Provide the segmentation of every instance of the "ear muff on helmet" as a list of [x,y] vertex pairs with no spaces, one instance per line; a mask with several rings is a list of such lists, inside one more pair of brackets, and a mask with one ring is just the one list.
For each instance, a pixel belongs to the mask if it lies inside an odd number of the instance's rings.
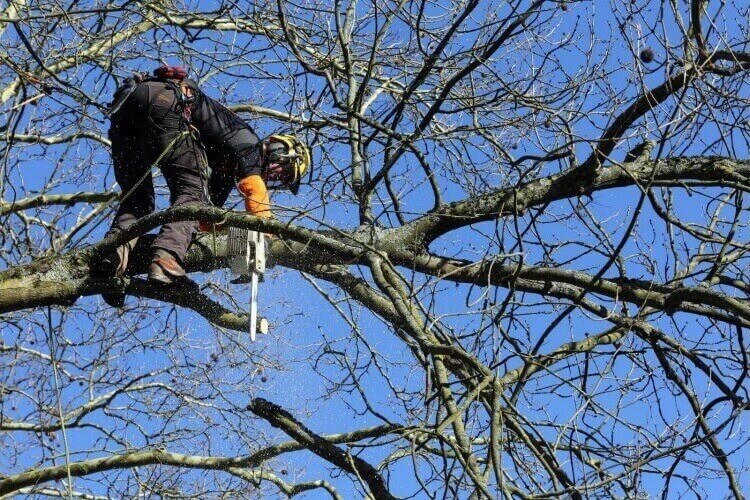
[[273,134],[264,141],[264,148],[265,164],[278,163],[286,164],[291,170],[291,180],[285,185],[295,196],[298,192],[302,177],[309,168],[311,164],[311,158],[309,148],[295,137],[287,134]]

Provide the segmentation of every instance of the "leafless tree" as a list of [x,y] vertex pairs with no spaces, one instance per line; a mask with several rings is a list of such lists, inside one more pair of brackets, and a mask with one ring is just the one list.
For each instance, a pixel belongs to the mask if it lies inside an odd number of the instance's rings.
[[[750,483],[746,413],[750,405],[746,329],[750,324],[746,190],[750,189],[748,142],[749,7],[741,0],[602,1],[598,0],[432,0],[261,2],[146,0],[95,1],[9,0],[0,13],[1,192],[0,303],[0,495],[63,496],[86,498],[296,495],[308,491],[344,497],[672,498],[684,495],[741,498]],[[100,241],[119,196],[110,166],[105,110],[117,85],[134,71],[148,71],[160,63],[185,64],[205,91],[245,116],[261,136],[291,129],[313,146],[315,167],[300,197],[274,196],[275,220],[257,219],[230,207],[166,207],[115,238]],[[155,289],[143,278],[144,264],[136,259],[127,278],[93,279],[88,268],[95,254],[170,221],[196,219],[277,234],[270,251],[277,265],[262,285],[261,308],[272,324],[270,334],[251,344],[245,331],[247,290],[230,283],[222,234],[201,234],[190,251],[189,266],[201,290]],[[121,311],[105,306],[98,294],[121,291],[129,296]]]

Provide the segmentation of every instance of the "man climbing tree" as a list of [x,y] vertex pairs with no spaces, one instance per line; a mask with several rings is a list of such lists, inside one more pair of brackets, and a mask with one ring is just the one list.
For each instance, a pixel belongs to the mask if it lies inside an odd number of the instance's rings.
[[[223,206],[235,181],[244,198],[246,211],[261,217],[271,217],[267,181],[275,188],[286,187],[296,194],[302,177],[310,162],[308,149],[292,136],[274,135],[261,142],[253,131],[241,118],[213,99],[204,94],[181,67],[162,66],[154,71],[154,77],[136,75],[118,89],[110,109],[112,124],[109,132],[115,176],[122,190],[120,205],[108,235],[125,230],[139,219],[153,212],[156,204],[151,170],[156,166],[160,167],[169,188],[171,205],[204,204],[210,200],[215,206]],[[151,246],[153,253],[148,272],[149,279],[165,284],[177,283],[190,284],[183,267],[183,260],[198,225],[198,221],[178,221],[165,223]],[[104,255],[98,263],[96,271],[102,275],[122,275],[126,271],[130,252],[138,242],[135,238]],[[122,295],[104,294],[105,299],[114,305],[122,306]]]

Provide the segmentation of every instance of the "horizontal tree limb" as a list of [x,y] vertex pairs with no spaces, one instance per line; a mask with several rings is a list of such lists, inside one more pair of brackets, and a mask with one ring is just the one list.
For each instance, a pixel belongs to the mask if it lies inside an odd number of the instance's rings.
[[39,207],[55,205],[70,206],[80,203],[104,203],[116,199],[119,194],[112,192],[106,193],[84,192],[61,194],[45,194],[34,197],[25,198],[12,202],[0,201],[0,216]]
[[89,131],[81,131],[67,135],[46,136],[33,134],[13,134],[8,137],[0,136],[0,140],[11,142],[17,142],[37,144],[52,145],[66,143],[82,138],[93,140],[111,148],[111,141],[102,135]]
[[[294,440],[260,450],[250,455],[237,457],[218,457],[187,455],[160,450],[151,450],[126,453],[70,463],[70,475],[76,477],[89,475],[109,470],[152,465],[162,465],[211,470],[227,470],[231,468],[239,468],[256,467],[269,459],[282,454],[305,449],[303,445]],[[0,479],[0,495],[8,494],[29,486],[67,477],[67,467],[63,465],[36,469]],[[383,425],[367,429],[321,437],[331,445],[358,441],[364,439],[374,438],[401,431],[400,427],[389,425]]]

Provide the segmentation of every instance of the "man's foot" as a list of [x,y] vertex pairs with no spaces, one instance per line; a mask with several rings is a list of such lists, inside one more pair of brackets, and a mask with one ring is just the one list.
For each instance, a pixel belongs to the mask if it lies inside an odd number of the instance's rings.
[[[92,274],[100,278],[110,278],[124,275],[128,263],[128,259],[131,247],[129,243],[111,251],[94,260],[91,265]],[[125,294],[121,293],[103,293],[102,297],[105,302],[112,307],[119,308],[124,307]]]
[[91,265],[92,272],[97,276],[104,277],[123,276],[127,267],[130,248],[128,245],[122,245],[113,250],[106,253],[99,258],[94,260]]
[[101,256],[95,257],[90,266],[92,274],[99,277],[114,277],[117,269],[119,266],[119,259],[115,251],[111,251]]
[[188,278],[187,274],[175,257],[169,252],[161,249],[157,249],[150,265],[148,276],[149,280],[168,285],[177,284],[197,287],[197,284]]

